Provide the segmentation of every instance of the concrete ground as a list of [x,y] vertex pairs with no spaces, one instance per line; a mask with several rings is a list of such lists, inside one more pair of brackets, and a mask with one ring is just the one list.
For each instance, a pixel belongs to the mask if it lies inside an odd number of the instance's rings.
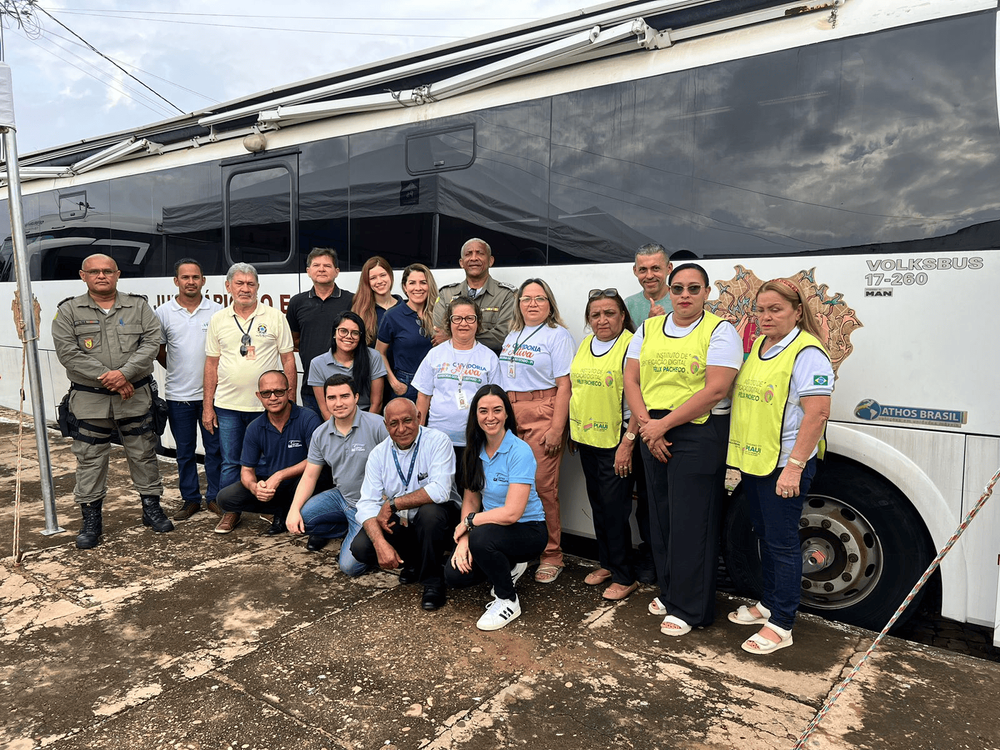
[[[16,425],[0,424],[0,657],[0,748],[221,748],[248,750],[371,748],[687,748],[791,749],[812,717],[871,642],[874,634],[803,615],[795,628],[795,646],[762,658],[743,653],[738,644],[754,630],[730,624],[724,614],[737,603],[720,594],[715,625],[678,639],[663,636],[646,607],[655,592],[649,587],[614,605],[582,582],[591,563],[573,558],[556,584],[541,586],[526,576],[518,587],[525,614],[503,630],[484,634],[473,626],[488,598],[485,587],[450,594],[447,606],[431,614],[419,610],[420,589],[382,571],[349,581],[336,567],[336,543],[319,554],[306,553],[302,538],[260,536],[267,523],[252,516],[227,537],[212,533],[215,517],[203,512],[162,536],[144,528],[120,449],[113,456],[102,546],[78,552],[72,544],[79,522],[71,497],[73,461],[68,441],[52,436],[60,521],[69,532],[44,538],[37,472],[31,459],[22,475],[21,563],[8,556],[13,535]],[[810,748],[1000,749],[1000,664],[889,638],[812,735]],[[163,503],[170,512],[180,504],[174,482]],[[34,437],[29,431],[26,452],[34,454]],[[172,463],[163,460],[164,476],[172,476]]]

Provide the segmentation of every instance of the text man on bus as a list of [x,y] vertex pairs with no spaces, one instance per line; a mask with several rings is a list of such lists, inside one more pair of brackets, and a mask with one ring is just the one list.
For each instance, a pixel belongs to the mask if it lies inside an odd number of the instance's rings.
[[473,238],[466,241],[461,248],[459,264],[466,274],[465,281],[447,285],[441,288],[434,306],[434,331],[433,342],[435,346],[449,338],[445,318],[448,305],[456,296],[466,296],[478,303],[481,314],[476,340],[498,355],[509,330],[515,307],[515,289],[494,279],[488,273],[494,262],[490,246],[484,240]]
[[72,450],[77,459],[75,499],[80,505],[84,522],[75,544],[80,550],[98,546],[103,529],[102,519],[112,435],[119,432],[133,482],[141,498],[143,523],[158,532],[170,532],[175,528],[159,506],[163,488],[155,452],[156,441],[151,412],[151,376],[160,341],[160,323],[143,296],[117,293],[120,272],[114,259],[105,255],[92,255],[85,259],[79,276],[87,285],[87,293],[62,301],[51,328],[57,356],[71,382],[69,401]]

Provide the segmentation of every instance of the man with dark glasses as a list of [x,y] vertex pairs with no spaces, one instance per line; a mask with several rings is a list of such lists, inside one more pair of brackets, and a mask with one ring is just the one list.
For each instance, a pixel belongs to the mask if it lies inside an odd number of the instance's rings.
[[294,391],[286,375],[281,370],[270,370],[260,376],[255,395],[265,412],[250,423],[241,442],[240,473],[238,481],[223,488],[218,495],[218,502],[224,513],[215,530],[219,534],[230,533],[240,522],[242,512],[255,512],[273,515],[273,520],[266,534],[274,535],[286,532],[285,518],[292,503],[299,480],[305,468],[311,437],[322,421],[311,410],[302,408],[291,402]]
[[256,269],[247,263],[237,263],[230,268],[226,280],[226,290],[231,299],[231,304],[213,315],[209,323],[205,346],[206,355],[204,375],[202,421],[206,431],[219,434],[222,456],[222,466],[219,487],[225,487],[240,480],[240,452],[247,426],[265,409],[254,394],[258,378],[270,369],[283,371],[291,386],[290,398],[294,401],[297,377],[293,339],[285,316],[280,311],[258,301],[259,281]]

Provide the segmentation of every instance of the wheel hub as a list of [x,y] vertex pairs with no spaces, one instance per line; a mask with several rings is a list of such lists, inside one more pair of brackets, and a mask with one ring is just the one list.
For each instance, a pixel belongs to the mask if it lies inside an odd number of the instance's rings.
[[802,596],[809,605],[818,609],[838,609],[855,604],[865,598],[875,587],[883,571],[883,553],[881,544],[871,524],[858,512],[844,502],[823,495],[811,495],[804,504],[800,524],[800,540],[803,559]]

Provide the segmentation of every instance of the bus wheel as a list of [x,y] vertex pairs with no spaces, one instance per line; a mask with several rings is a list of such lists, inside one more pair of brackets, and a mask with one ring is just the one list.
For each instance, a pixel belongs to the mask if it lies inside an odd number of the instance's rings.
[[[831,619],[880,631],[922,574],[933,557],[932,541],[918,515],[900,491],[876,474],[847,461],[831,458],[821,465],[802,510],[799,533],[803,559],[801,610],[820,614]],[[723,529],[723,546],[728,571],[739,592],[758,598],[762,590],[759,545],[751,524],[744,495],[738,486],[728,506]],[[917,608],[919,597],[907,609],[897,625],[905,621]]]

